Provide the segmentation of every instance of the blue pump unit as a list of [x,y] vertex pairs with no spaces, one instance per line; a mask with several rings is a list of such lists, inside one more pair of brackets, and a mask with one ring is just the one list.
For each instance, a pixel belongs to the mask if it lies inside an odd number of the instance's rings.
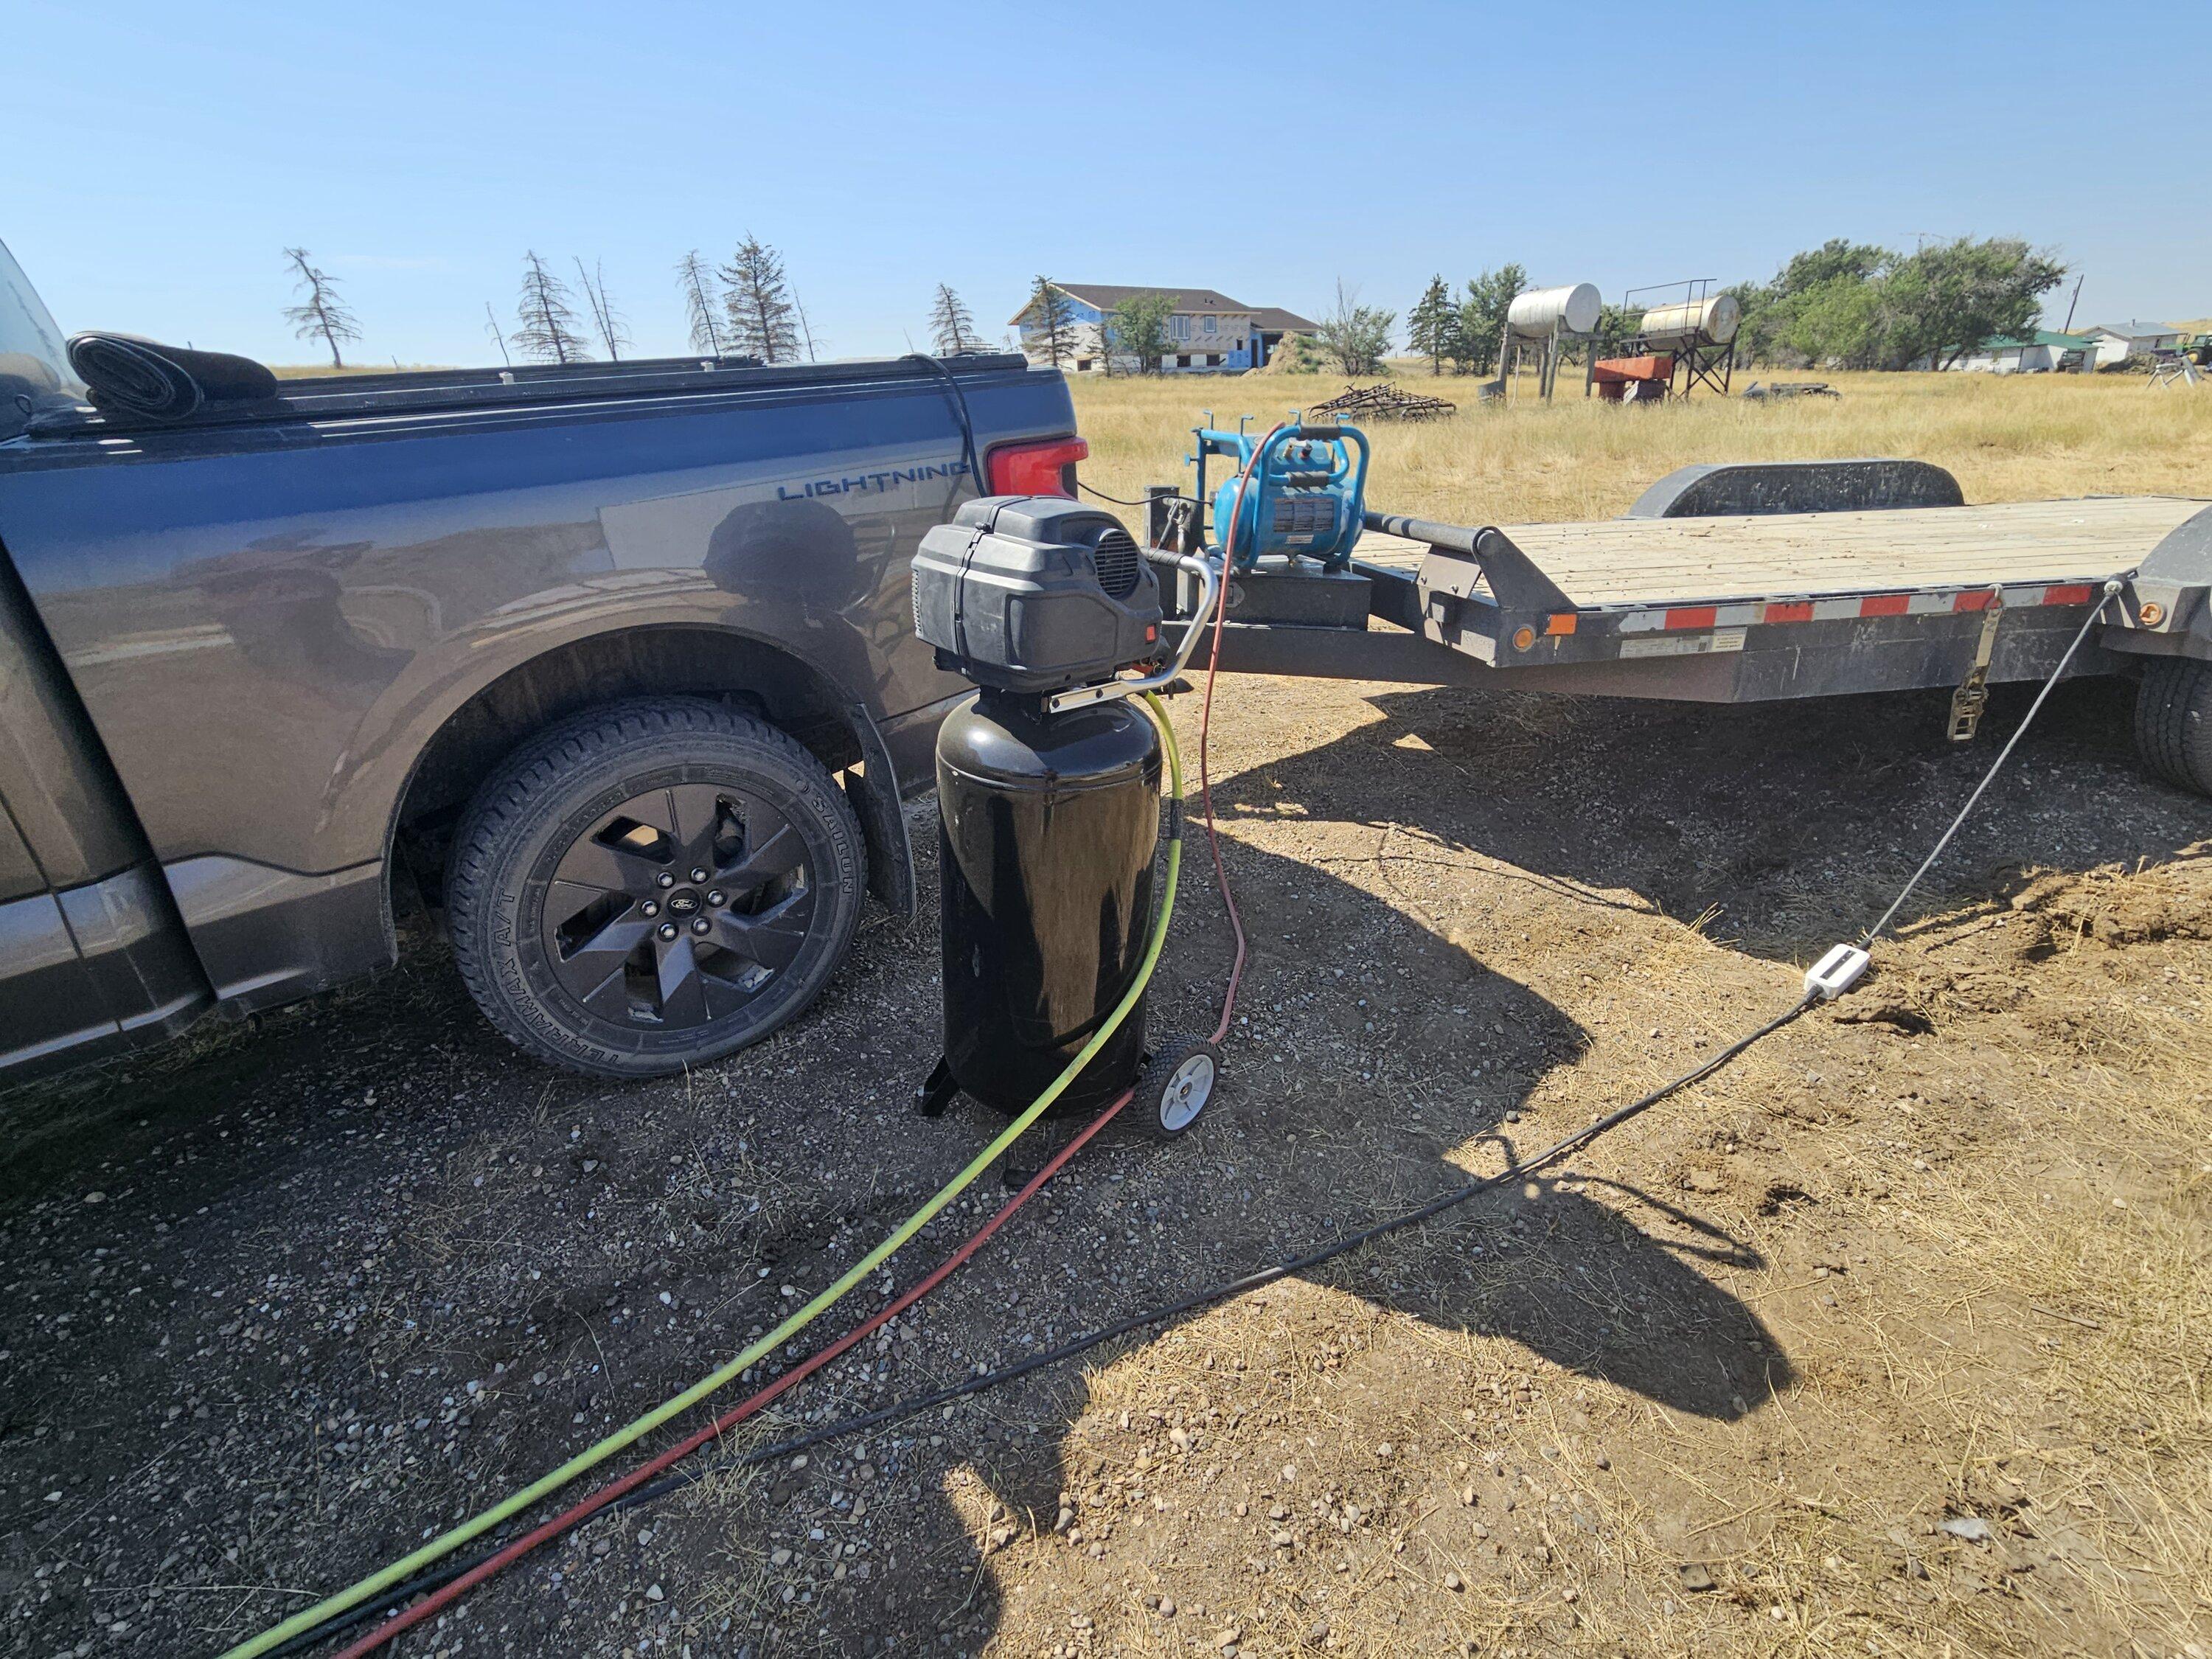
[[[1200,495],[1205,494],[1206,457],[1218,454],[1237,464],[1212,499],[1212,543],[1234,549],[1236,570],[1249,573],[1265,554],[1316,559],[1328,571],[1346,569],[1363,527],[1364,486],[1370,449],[1364,434],[1352,425],[1285,424],[1265,436],[1197,428]],[[1253,472],[1232,541],[1229,530],[1237,503],[1238,477],[1249,466]]]

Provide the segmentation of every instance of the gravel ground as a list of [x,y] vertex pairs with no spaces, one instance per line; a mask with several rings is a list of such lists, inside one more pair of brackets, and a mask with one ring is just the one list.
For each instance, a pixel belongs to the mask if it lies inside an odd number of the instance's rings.
[[[1796,1024],[1722,1078],[1556,1173],[1320,1271],[971,1401],[591,1523],[400,1644],[410,1654],[2131,1651],[2200,1659],[2207,1646],[2207,1121],[2205,804],[2142,781],[2124,753],[2119,688],[2069,687],[1856,998]],[[999,1127],[972,1104],[927,1122],[907,1102],[935,1054],[934,927],[875,915],[817,1010],[735,1063],[656,1085],[592,1084],[527,1063],[479,1023],[427,926],[379,981],[174,1050],[0,1099],[14,1149],[0,1182],[0,1611],[10,1653],[210,1654],[401,1553],[710,1370],[867,1249]],[[1352,1229],[1553,1139],[1789,1004],[1802,963],[1871,919],[1966,792],[2025,700],[2006,696],[1973,752],[1948,749],[1936,697],[1734,711],[1547,702],[1478,693],[1225,679],[1214,751],[1231,866],[1255,947],[1223,1097],[1191,1138],[1166,1149],[1110,1132],[940,1294],[735,1438],[729,1452],[939,1384]],[[1200,849],[1151,1009],[1154,1030],[1206,1026],[1228,955]],[[1004,1197],[995,1173],[855,1302],[916,1278]]]

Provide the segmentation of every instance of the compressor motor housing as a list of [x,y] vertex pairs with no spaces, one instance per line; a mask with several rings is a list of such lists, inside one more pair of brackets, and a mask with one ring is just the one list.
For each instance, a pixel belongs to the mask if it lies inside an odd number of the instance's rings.
[[1159,655],[1162,607],[1158,581],[1134,539],[1113,516],[1061,496],[996,496],[968,501],[951,520],[927,532],[911,564],[916,635],[937,649],[939,665],[994,690],[1042,695],[1102,681]]

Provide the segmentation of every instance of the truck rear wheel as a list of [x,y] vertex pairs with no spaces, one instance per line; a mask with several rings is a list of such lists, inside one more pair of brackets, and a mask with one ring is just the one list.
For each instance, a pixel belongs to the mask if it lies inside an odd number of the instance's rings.
[[846,796],[819,762],[787,733],[706,698],[668,697],[611,704],[558,725],[515,754],[484,784],[465,812],[453,847],[447,896],[456,960],[470,991],[489,1021],[525,1051],[577,1071],[617,1079],[661,1074],[719,1058],[759,1040],[805,1008],[842,961],[855,932],[866,884],[865,843]]
[[2149,769],[2166,782],[2212,796],[2212,665],[2187,659],[2154,659],[2146,665],[2139,684],[2136,712],[2136,736],[2140,754]]

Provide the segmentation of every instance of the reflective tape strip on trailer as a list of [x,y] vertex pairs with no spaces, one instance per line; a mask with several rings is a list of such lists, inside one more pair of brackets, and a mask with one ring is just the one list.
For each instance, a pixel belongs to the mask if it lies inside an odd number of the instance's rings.
[[[1906,615],[1943,615],[1978,612],[1990,607],[1997,589],[1987,586],[1968,588],[1892,592],[1829,599],[1796,599],[1717,605],[1639,608],[1613,612],[1620,633],[1697,631],[1764,624],[1849,620]],[[2078,582],[2008,586],[2002,589],[2002,603],[2007,609],[2080,605],[2092,602],[2095,584]],[[1560,626],[1556,617],[1547,631],[1555,634],[1574,632],[1572,625]]]

